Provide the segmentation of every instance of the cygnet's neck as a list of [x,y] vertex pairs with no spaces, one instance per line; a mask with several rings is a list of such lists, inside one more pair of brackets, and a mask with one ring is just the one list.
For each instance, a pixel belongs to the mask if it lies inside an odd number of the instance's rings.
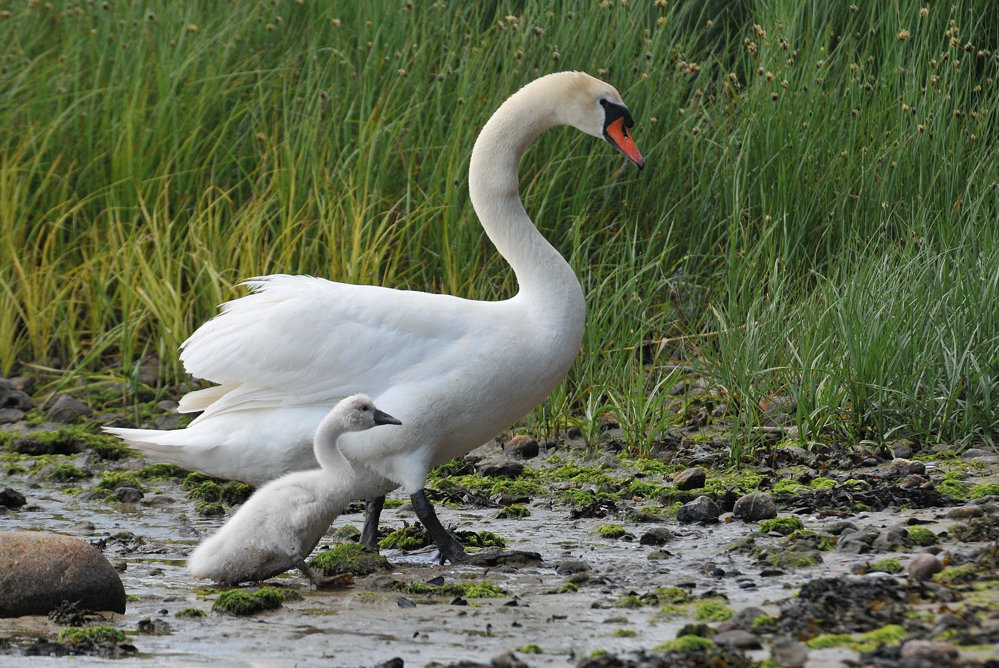
[[533,140],[544,131],[558,124],[557,107],[568,78],[552,75],[530,83],[506,100],[483,127],[472,151],[469,172],[470,199],[487,235],[514,271],[522,294],[528,303],[543,313],[581,325],[584,307],[581,287],[571,267],[540,233],[526,212],[519,195],[518,165],[521,157]]
[[326,417],[317,428],[314,438],[314,453],[321,467],[325,472],[338,479],[346,479],[353,475],[353,467],[344,456],[337,445],[337,440],[345,433],[352,430],[346,429],[335,413]]

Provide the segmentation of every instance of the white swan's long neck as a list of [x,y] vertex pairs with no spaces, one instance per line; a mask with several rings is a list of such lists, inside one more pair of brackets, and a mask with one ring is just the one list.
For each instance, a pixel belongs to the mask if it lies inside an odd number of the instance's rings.
[[556,75],[534,81],[513,95],[496,111],[483,128],[472,151],[469,173],[469,185],[472,204],[487,235],[515,272],[521,294],[531,306],[551,317],[563,319],[581,331],[585,307],[579,282],[570,266],[541,234],[525,211],[519,195],[518,165],[521,157],[533,140],[544,131],[558,124],[556,107],[560,82]]

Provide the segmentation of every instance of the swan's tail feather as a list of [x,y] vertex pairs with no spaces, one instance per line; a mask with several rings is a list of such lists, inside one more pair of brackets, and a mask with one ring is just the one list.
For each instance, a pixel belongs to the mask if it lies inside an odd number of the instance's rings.
[[123,440],[132,448],[151,458],[193,470],[199,470],[197,462],[199,453],[202,449],[191,443],[176,443],[178,433],[183,433],[183,430],[165,431],[159,430],[106,427],[101,427],[105,432],[113,435]]

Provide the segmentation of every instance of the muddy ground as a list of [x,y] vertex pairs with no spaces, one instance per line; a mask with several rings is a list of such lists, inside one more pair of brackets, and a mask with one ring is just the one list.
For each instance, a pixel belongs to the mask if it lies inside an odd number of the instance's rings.
[[[647,461],[626,456],[612,427],[589,449],[576,437],[542,442],[538,456],[517,460],[528,472],[492,479],[534,482],[540,491],[469,489],[469,473],[514,460],[498,441],[473,452],[460,476],[432,479],[444,525],[499,534],[509,549],[537,551],[543,562],[495,566],[437,565],[434,550],[383,550],[391,567],[336,590],[317,591],[296,571],[265,583],[291,595],[279,609],[244,617],[211,611],[221,589],[189,580],[184,560],[197,543],[226,520],[189,495],[181,477],[142,479],[143,495],[95,493],[108,471],[139,471],[151,463],[135,456],[109,460],[84,447],[81,453],[40,456],[14,454],[11,438],[0,442],[0,484],[26,496],[26,505],[0,511],[0,530],[24,529],[68,534],[97,545],[118,569],[130,600],[124,615],[105,614],[84,624],[108,624],[127,633],[127,640],[71,659],[76,664],[304,666],[452,665],[628,666],[797,664],[807,651],[807,666],[872,665],[999,665],[999,588],[996,571],[999,507],[988,483],[999,483],[999,459],[988,449],[961,453],[906,444],[908,459],[896,459],[886,447],[844,447],[811,454],[768,435],[739,467],[731,468],[724,443],[697,430],[679,431]],[[38,638],[54,639],[64,625],[43,616],[0,620],[0,664],[62,650]],[[742,493],[759,489],[773,493],[780,517],[799,518],[804,528],[788,536],[733,517],[730,504]],[[703,492],[716,499],[724,512],[717,523],[679,523],[674,504]],[[435,585],[486,581],[502,589],[500,596],[482,599],[444,593],[414,594],[405,585],[429,582]],[[673,472],[696,465],[707,472],[706,488],[680,493],[673,486]],[[909,564],[922,552],[934,553],[946,571],[908,578]],[[416,521],[405,504],[384,511],[381,524],[385,533]],[[332,545],[345,525],[361,526],[360,506],[339,517],[319,549]],[[712,637],[717,631],[731,631],[703,649],[679,652],[677,636]],[[47,432],[64,425],[19,423],[1,426],[8,432]],[[524,501],[526,517],[500,517],[503,505]],[[913,526],[933,531],[935,544],[916,545]],[[30,666],[67,665],[65,658],[36,656]],[[84,475],[60,481],[61,464],[76,466]],[[918,639],[937,644],[901,644]]]

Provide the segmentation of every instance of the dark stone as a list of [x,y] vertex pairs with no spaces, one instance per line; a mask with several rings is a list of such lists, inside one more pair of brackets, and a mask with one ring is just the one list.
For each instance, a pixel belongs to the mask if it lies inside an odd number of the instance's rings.
[[528,551],[512,550],[507,551],[495,551],[478,553],[470,556],[464,563],[470,565],[493,567],[501,565],[508,566],[524,566],[535,565],[543,561],[540,553]]
[[777,509],[776,504],[773,498],[769,493],[763,492],[755,492],[740,497],[735,503],[732,511],[735,516],[747,522],[756,522],[761,520],[775,518],[777,515]]
[[141,500],[145,494],[135,487],[125,486],[115,488],[114,493],[115,497],[120,501],[124,503],[135,503]]
[[639,541],[641,545],[661,546],[674,539],[676,535],[668,529],[661,527],[655,527],[642,535]]
[[699,467],[694,467],[677,473],[674,477],[674,486],[679,490],[685,490],[699,489],[704,487],[706,480],[706,473],[704,469]]
[[523,473],[524,465],[516,462],[506,462],[499,465],[485,466],[478,468],[478,474],[484,477],[509,477],[514,478],[518,477]]
[[76,602],[83,608],[94,610],[110,610],[124,614],[126,605],[125,591],[118,575],[111,564],[97,549],[78,539],[66,536],[36,532],[13,531],[0,533],[0,617],[12,617],[34,614],[47,614],[65,601]]
[[538,442],[534,439],[525,435],[516,435],[507,442],[504,447],[504,454],[520,459],[530,459],[538,456],[540,450]]
[[5,488],[0,491],[0,506],[11,508],[20,508],[26,504],[26,496],[11,488]]
[[677,520],[682,523],[707,522],[717,522],[721,512],[719,506],[709,497],[705,496],[701,496],[696,499],[680,507],[677,511]]
[[46,416],[51,420],[65,423],[72,422],[80,418],[92,414],[91,408],[82,402],[68,394],[63,393],[56,396],[55,400],[49,408]]

